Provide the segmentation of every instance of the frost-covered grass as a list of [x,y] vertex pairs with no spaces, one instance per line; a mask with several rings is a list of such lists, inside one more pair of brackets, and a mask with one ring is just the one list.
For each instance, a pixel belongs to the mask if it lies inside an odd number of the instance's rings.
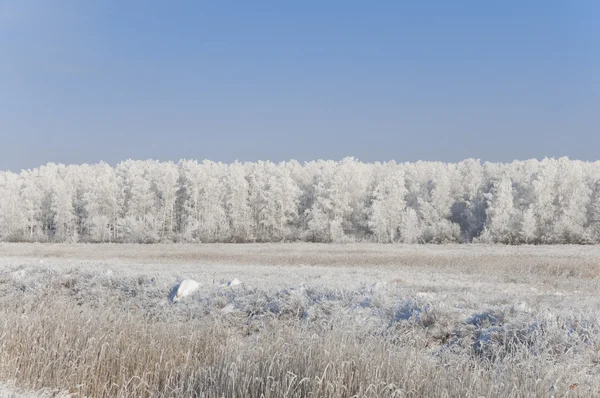
[[23,389],[19,388],[12,383],[0,383],[0,397],[5,398],[40,398],[63,397],[67,394],[61,394],[60,390],[54,389],[54,390],[45,388],[38,391],[24,391]]
[[[29,391],[57,391],[73,397],[228,396],[362,396],[435,397],[592,396],[600,395],[599,248],[467,246],[427,247],[360,245],[295,245],[126,246],[0,245],[0,380],[8,380]],[[188,277],[202,283],[198,290],[174,305],[167,299],[174,285]],[[243,282],[237,286],[226,286],[234,277]]]

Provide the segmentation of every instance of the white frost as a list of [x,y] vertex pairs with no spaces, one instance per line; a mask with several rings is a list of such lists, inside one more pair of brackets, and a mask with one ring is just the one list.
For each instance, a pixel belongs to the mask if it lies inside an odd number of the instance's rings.
[[198,289],[200,285],[199,283],[193,280],[189,279],[184,279],[178,286],[175,295],[172,300],[173,302],[177,302],[183,298],[189,295]]

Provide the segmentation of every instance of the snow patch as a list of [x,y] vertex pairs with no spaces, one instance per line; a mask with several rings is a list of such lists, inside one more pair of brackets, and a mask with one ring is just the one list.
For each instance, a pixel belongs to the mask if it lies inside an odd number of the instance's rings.
[[236,278],[234,279],[227,284],[228,287],[231,287],[241,285],[241,281],[238,279]]
[[197,281],[190,279],[185,279],[173,288],[171,292],[170,297],[171,301],[175,303],[179,301],[183,298],[190,295],[194,292],[199,289],[200,285]]

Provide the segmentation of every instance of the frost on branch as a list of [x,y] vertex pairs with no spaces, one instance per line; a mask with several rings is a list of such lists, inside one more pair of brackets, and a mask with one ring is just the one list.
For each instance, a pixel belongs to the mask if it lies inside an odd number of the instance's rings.
[[236,162],[229,164],[207,161],[182,160],[178,163],[127,160],[113,167],[105,163],[63,166],[52,163],[19,173],[0,172],[0,241],[83,242],[277,242],[281,241],[415,243],[481,242],[513,244],[600,243],[600,162],[582,162],[565,158],[492,163],[470,159],[457,163],[426,162],[406,163],[362,163],[351,157],[341,161],[281,162]]

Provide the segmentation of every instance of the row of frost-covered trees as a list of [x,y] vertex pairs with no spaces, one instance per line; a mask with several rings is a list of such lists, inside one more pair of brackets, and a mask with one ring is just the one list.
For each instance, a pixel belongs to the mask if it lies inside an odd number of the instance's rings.
[[0,172],[0,241],[84,242],[255,242],[294,241],[337,242],[360,241],[418,243],[470,242],[529,243],[600,243],[600,162],[581,162],[565,158],[482,164],[473,158],[454,164],[436,162],[396,163],[362,163],[350,157],[341,161],[224,163],[183,160],[178,163],[128,160],[113,167],[105,163],[65,166],[50,163],[39,168],[18,173]]

